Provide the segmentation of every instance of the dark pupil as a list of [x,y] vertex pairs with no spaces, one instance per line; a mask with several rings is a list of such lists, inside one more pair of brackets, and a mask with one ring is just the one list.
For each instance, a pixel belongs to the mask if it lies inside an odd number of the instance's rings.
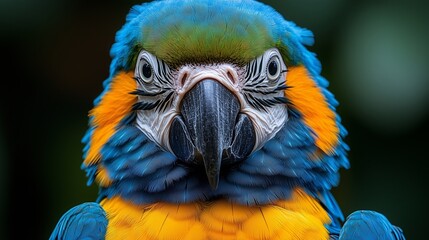
[[152,70],[149,64],[148,63],[144,63],[142,69],[143,76],[146,78],[150,78],[152,75]]
[[275,76],[277,73],[278,68],[277,63],[276,61],[272,61],[270,63],[269,62],[268,71],[271,76]]

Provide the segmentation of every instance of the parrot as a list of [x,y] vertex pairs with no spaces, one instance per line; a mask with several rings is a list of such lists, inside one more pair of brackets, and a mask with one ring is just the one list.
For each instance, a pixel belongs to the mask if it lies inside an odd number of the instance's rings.
[[111,60],[108,77],[103,81],[103,92],[93,101],[93,108],[88,112],[89,124],[83,139],[83,162],[81,166],[88,179],[87,185],[98,184],[98,199],[73,207],[63,214],[52,231],[49,239],[219,240],[330,239],[405,239],[402,229],[390,223],[383,214],[369,210],[354,211],[346,220],[330,189],[339,185],[339,171],[350,167],[347,155],[349,148],[344,139],[348,134],[336,110],[339,103],[328,89],[329,82],[321,74],[321,62],[307,47],[314,45],[314,36],[311,30],[297,26],[294,22],[287,20],[271,6],[254,0],[158,0],[135,5],[131,8],[110,49]]

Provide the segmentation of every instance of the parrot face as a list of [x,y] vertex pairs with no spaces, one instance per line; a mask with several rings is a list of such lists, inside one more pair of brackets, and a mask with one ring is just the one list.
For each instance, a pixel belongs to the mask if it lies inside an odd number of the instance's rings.
[[[300,188],[316,196],[324,196],[325,204],[332,205],[329,189],[338,184],[340,167],[349,167],[346,155],[347,147],[341,139],[347,134],[335,112],[336,100],[326,88],[329,84],[320,74],[320,62],[304,47],[313,43],[312,33],[286,20],[272,8],[256,1],[199,0],[155,1],[133,7],[123,27],[118,31],[110,53],[112,57],[109,76],[104,83],[104,90],[94,102],[94,107],[90,112],[89,130],[83,139],[85,144],[83,168],[89,178],[88,185],[95,181],[100,187],[100,198],[118,196],[138,204],[158,202],[185,203],[222,198],[232,202],[249,205],[270,203],[279,199],[287,199],[295,189]],[[340,210],[332,210],[332,215],[341,216]]]
[[281,129],[286,121],[288,115],[284,91],[286,87],[285,80],[287,69],[277,48],[272,48],[243,66],[225,62],[217,63],[185,64],[172,69],[163,61],[144,49],[138,55],[134,76],[137,82],[137,90],[132,93],[138,95],[138,100],[133,107],[137,114],[135,125],[149,138],[162,148],[174,154],[181,163],[191,166],[203,164],[210,184],[213,189],[217,188],[221,169],[239,162],[255,151],[259,149]]

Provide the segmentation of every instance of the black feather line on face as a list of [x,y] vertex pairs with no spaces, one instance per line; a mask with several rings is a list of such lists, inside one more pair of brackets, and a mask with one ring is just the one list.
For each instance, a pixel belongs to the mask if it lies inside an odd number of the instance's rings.
[[280,85],[273,91],[280,91],[285,90],[291,88],[290,86],[286,86],[284,83]]
[[173,79],[173,78],[165,62],[161,60],[157,59],[156,58],[157,64],[157,71],[154,71],[154,76],[158,82],[165,86],[166,85],[171,85],[173,84],[171,80]]
[[280,91],[285,90],[291,87],[284,85],[286,84],[282,84],[276,87],[276,88],[272,90],[268,90],[260,89],[263,86],[259,86],[259,89],[253,89],[254,88],[244,87],[243,89],[244,91],[253,93],[257,93],[265,95],[274,94],[278,93]]
[[[245,86],[251,87],[263,81],[264,79],[265,78],[260,78],[261,75],[263,58],[262,58],[254,61],[253,61],[247,65],[247,72],[245,78]],[[259,79],[258,83],[256,83],[254,82],[258,80]],[[259,67],[258,65],[259,63]]]
[[162,91],[152,93],[146,92],[145,91],[140,89],[135,89],[137,90],[131,92],[129,93],[133,95],[144,96],[155,96],[163,94],[167,91],[164,90],[160,90]]
[[[133,111],[146,110],[150,110],[154,109],[158,111],[165,111],[173,102],[173,97],[175,92],[173,88],[173,81],[174,77],[172,72],[167,64],[163,61],[152,56],[151,65],[153,73],[153,78],[151,82],[144,82],[138,74],[134,78],[139,86],[136,90],[130,92],[130,94],[139,96],[144,98],[140,101],[134,104],[132,108]],[[150,90],[146,90],[146,87],[150,87]]]
[[136,82],[137,80],[138,84],[143,85],[144,83],[142,79],[140,77],[136,76],[134,77],[133,77]]
[[291,104],[291,102],[285,97],[274,97],[275,103],[276,104]]
[[162,112],[166,110],[167,106],[171,105],[173,99],[172,97],[174,93],[172,90],[160,103],[157,107],[156,105],[156,110],[160,111]]
[[[250,77],[250,71],[246,71],[246,74],[244,78],[245,80],[245,84],[249,81]],[[250,69],[251,65],[251,63],[249,63],[246,65],[246,69]]]
[[[290,104],[290,102],[287,98],[283,97],[273,96],[268,96],[271,95],[276,94],[289,88],[284,81],[282,81],[279,77],[278,81],[277,86],[268,86],[264,80],[266,79],[260,76],[261,73],[256,70],[258,64],[262,70],[261,64],[255,61],[248,65],[249,69],[251,66],[252,70],[248,69],[247,73],[251,72],[250,74],[246,74],[247,79],[243,88],[244,93],[243,95],[245,99],[250,105],[256,109],[261,110],[267,112],[267,108],[273,107],[277,104]],[[262,98],[253,95],[256,94],[260,94],[266,96]],[[287,71],[286,69],[281,71],[282,73]],[[254,77],[253,74],[258,74]],[[252,77],[254,78],[249,81]]]
[[158,106],[160,104],[161,100],[157,100],[156,102],[150,102],[152,103],[146,102],[138,102],[134,104],[133,103],[132,109],[133,111],[140,110],[151,110]]
[[265,111],[266,112],[268,107],[269,108],[272,107],[278,104],[291,104],[291,102],[285,97],[262,98],[259,98],[247,93],[245,93],[244,96],[247,102],[253,107],[259,110]]

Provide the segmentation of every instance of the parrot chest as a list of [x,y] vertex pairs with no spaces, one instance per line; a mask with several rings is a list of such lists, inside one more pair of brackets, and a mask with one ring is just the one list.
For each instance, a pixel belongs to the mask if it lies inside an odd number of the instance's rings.
[[199,202],[183,204],[160,203],[136,205],[119,197],[103,200],[101,204],[107,214],[108,224],[106,239],[136,239],[149,240],[161,239],[168,240],[173,239],[182,240],[247,239],[261,240],[282,239],[329,239],[325,225],[330,223],[329,216],[319,203],[299,189],[296,189],[289,200],[280,200],[270,205],[250,206],[241,205],[222,200],[210,202]]

